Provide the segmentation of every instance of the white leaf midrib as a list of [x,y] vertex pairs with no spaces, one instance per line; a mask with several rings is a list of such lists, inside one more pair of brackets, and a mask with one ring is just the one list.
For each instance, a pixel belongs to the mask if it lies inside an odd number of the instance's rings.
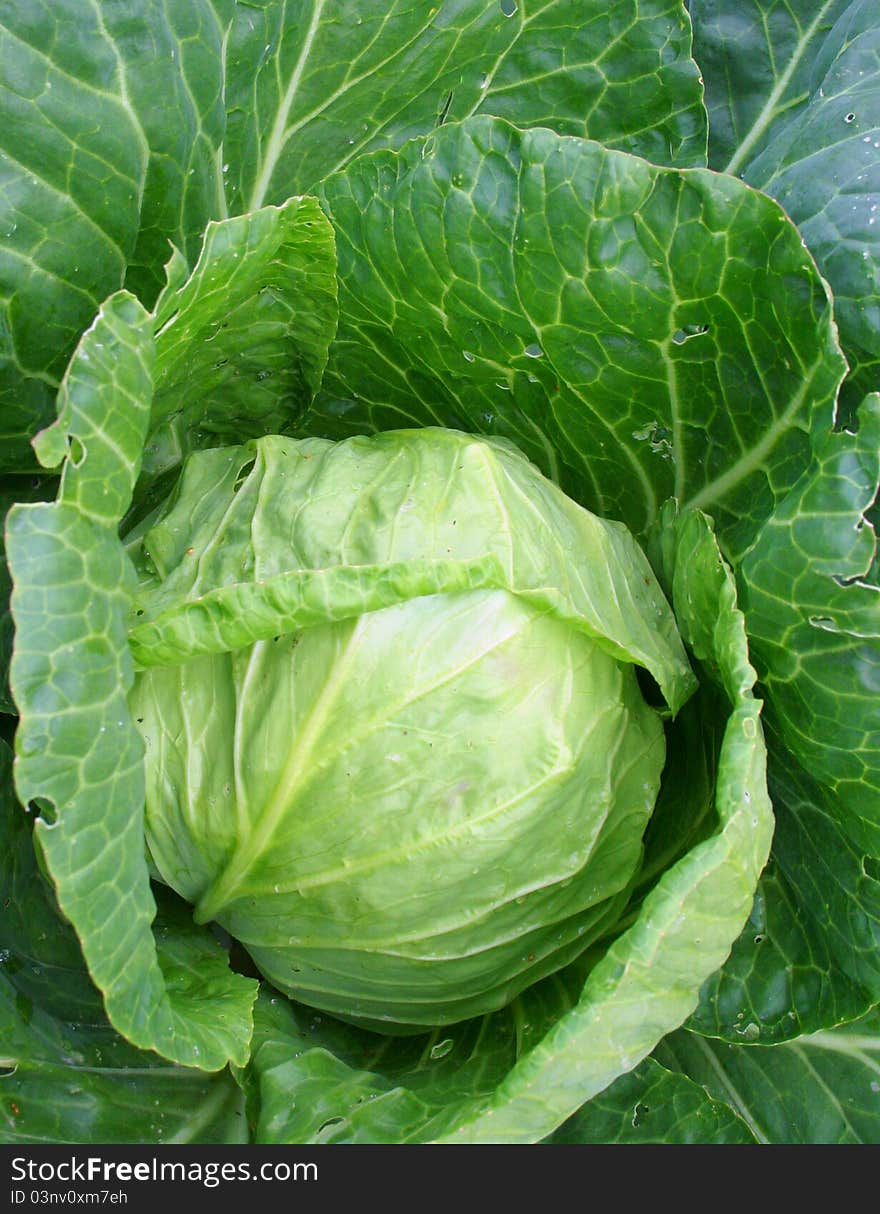
[[251,194],[248,210],[255,210],[262,206],[273,174],[286,142],[289,116],[307,64],[311,49],[318,32],[326,0],[316,0],[311,20],[286,90],[279,106],[262,161],[262,165]]
[[826,0],[810,24],[796,43],[785,69],[779,77],[753,124],[731,157],[723,171],[730,174],[736,174],[753,148],[777,114],[778,104],[788,86],[819,26],[836,0]]

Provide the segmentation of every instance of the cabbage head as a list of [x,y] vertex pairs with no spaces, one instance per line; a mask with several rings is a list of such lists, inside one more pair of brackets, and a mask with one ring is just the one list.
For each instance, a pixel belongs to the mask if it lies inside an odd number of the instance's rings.
[[300,1002],[370,1027],[400,1033],[490,1013],[613,931],[639,874],[645,835],[666,759],[663,718],[679,708],[695,685],[672,614],[644,554],[623,525],[597,518],[572,501],[509,443],[431,428],[332,441],[272,436],[191,456],[169,505],[135,545],[142,579],[130,644],[142,667],[129,699],[146,747],[146,840],[154,872],[195,906],[197,922],[216,922],[241,943],[271,983]]

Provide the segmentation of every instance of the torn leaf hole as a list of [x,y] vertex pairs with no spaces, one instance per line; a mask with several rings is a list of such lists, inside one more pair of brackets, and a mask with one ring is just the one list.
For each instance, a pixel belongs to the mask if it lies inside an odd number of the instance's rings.
[[337,1116],[328,1119],[320,1125],[317,1132],[319,1135],[327,1133],[339,1125],[343,1124],[345,1117]]
[[672,336],[673,343],[677,345],[681,345],[693,338],[708,334],[710,327],[708,323],[698,324],[686,325],[675,331]]
[[255,465],[256,459],[254,458],[245,463],[239,471],[233,486],[233,492],[237,493],[248,478],[250,473]]
[[439,113],[436,121],[436,125],[441,126],[446,122],[452,105],[454,94],[450,91],[447,96],[443,105]]
[[27,807],[27,812],[34,814],[34,816],[50,824],[54,824],[57,819],[57,811],[53,802],[47,798],[37,797],[28,802]]
[[862,857],[861,865],[864,875],[868,878],[874,881],[880,882],[880,860],[871,855],[867,854]]
[[178,316],[179,310],[176,309],[162,324],[154,335],[157,339],[174,323]]
[[838,628],[835,621],[831,617],[825,616],[810,616],[809,621],[812,626],[824,631],[837,632]]

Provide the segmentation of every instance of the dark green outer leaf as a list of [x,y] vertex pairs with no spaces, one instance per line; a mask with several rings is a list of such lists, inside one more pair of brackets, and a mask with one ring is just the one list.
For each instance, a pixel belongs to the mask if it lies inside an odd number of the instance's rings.
[[4,3],[0,11],[0,152],[0,297],[4,306],[0,326],[0,399],[3,417],[3,441],[0,453],[4,466],[17,468],[29,454],[26,439],[52,416],[52,398],[77,338],[103,299],[122,283],[135,240],[148,151],[137,120],[125,104],[120,66],[104,37],[99,12],[67,0],[50,5],[39,0],[33,4]]
[[[579,135],[661,164],[694,167],[706,164],[706,131],[699,79],[695,77],[690,51],[691,36],[683,5],[677,0],[626,0],[622,3],[574,0],[538,5],[529,0],[518,4],[511,20],[519,27],[507,53],[480,82],[482,97],[467,113],[494,114],[522,127],[543,126],[565,135]],[[451,118],[465,117],[465,111],[451,107]]]
[[812,776],[840,796],[839,825],[872,854],[880,854],[880,602],[880,589],[867,581],[875,556],[876,536],[863,517],[875,499],[880,481],[880,397],[874,395],[865,399],[858,435],[830,432],[816,438],[814,462],[762,529],[740,572],[753,657],[770,698],[775,722],[788,748]]
[[709,163],[713,168],[738,174],[772,138],[779,124],[802,111],[813,91],[812,79],[815,60],[831,27],[853,0],[687,0],[694,29],[694,56],[703,71],[709,120]]
[[52,417],[52,396],[79,335],[105,297],[124,283],[151,305],[161,285],[169,241],[193,255],[207,219],[225,214],[220,151],[226,119],[223,104],[223,46],[232,5],[208,0],[145,7],[118,0],[85,6],[75,0],[21,5],[9,0],[0,7],[0,112],[3,118],[0,140],[0,295],[5,306],[0,329],[0,390],[6,439],[0,457],[13,469],[29,456],[25,440]]
[[[880,354],[880,33],[874,0],[748,0],[694,0],[695,52],[706,77],[711,122],[710,163],[740,176],[778,200],[792,217],[832,289],[843,348],[854,367],[875,364]],[[862,378],[862,391],[880,386],[875,367],[870,379]]]
[[[38,1057],[18,1060],[14,1074],[0,1077],[0,1143],[32,1146],[46,1144],[137,1144],[166,1146],[192,1144],[239,1144],[249,1141],[240,1089],[226,1071],[211,1076],[199,1071],[153,1065],[154,1058],[145,1062],[142,1055],[122,1065],[106,1065],[104,1058],[109,1049],[104,1035],[69,1025],[71,1048],[84,1044],[96,1059],[84,1062],[66,1052],[55,1058]],[[44,1041],[55,1025],[34,1014],[30,1028]],[[10,1030],[5,1008],[6,983],[0,976],[0,1028],[6,1035]]]
[[743,166],[746,179],[778,200],[797,223],[808,246],[832,288],[844,350],[866,351],[875,360],[880,354],[880,29],[876,21],[876,6],[869,0],[854,0],[829,34],[814,65],[811,100],[800,114],[780,122],[765,150]]
[[664,1066],[680,1071],[705,1086],[711,1096],[728,1104],[744,1120],[760,1143],[880,1143],[880,1018],[876,1010],[862,1020],[831,1031],[802,1036],[791,1044],[772,1047],[746,1046],[735,1048],[682,1030],[666,1039],[654,1055]]
[[324,392],[304,428],[336,436],[359,429],[438,424],[508,436],[578,500],[600,515],[621,518],[638,533],[651,524],[666,497],[712,511],[724,550],[737,554],[809,462],[809,427],[830,423],[833,396],[845,368],[836,345],[827,293],[796,231],[776,205],[736,180],[706,172],[665,170],[590,143],[540,130],[521,132],[498,120],[475,118],[409,145],[402,152],[365,156],[323,186],[323,199],[337,231],[341,283],[339,335],[331,350]]
[[876,396],[865,399],[858,434],[830,432],[816,435],[814,462],[765,526],[740,569],[752,654],[768,696],[769,777],[777,818],[773,865],[762,879],[750,921],[721,972],[707,984],[691,1027],[727,1040],[782,1041],[860,1016],[880,999],[880,697],[880,594],[876,579],[876,538],[867,518],[880,480],[880,410]]
[[769,783],[776,819],[773,856],[761,880],[749,920],[724,967],[705,984],[697,1011],[687,1025],[695,1031],[734,1044],[783,1042],[856,1018],[875,1004],[880,986],[880,876],[875,860],[849,837],[840,801],[799,768],[770,731],[769,736],[771,777]]
[[226,217],[222,148],[225,131],[224,85],[225,51],[235,3],[231,0],[168,0],[163,4],[133,4],[128,0],[98,0],[107,41],[122,65],[125,102],[137,120],[149,157],[144,178],[137,240],[126,271],[125,285],[150,308],[164,284],[163,270],[170,242],[192,260],[196,259],[207,221]]
[[697,69],[690,56],[690,30],[680,0],[628,0],[612,5],[556,0],[542,6],[523,0],[506,16],[500,4],[474,0],[451,0],[422,11],[401,0],[372,13],[350,0],[248,0],[173,0],[160,6],[105,0],[85,7],[76,0],[5,1],[0,7],[0,302],[0,400],[3,412],[2,466],[17,470],[30,455],[26,441],[52,418],[52,397],[78,337],[103,299],[123,284],[151,307],[161,286],[169,241],[194,260],[205,223],[303,192],[367,147],[397,145],[412,135],[427,133],[442,118],[495,109],[523,125],[544,123],[681,165],[705,162],[706,124]]
[[554,1144],[660,1143],[667,1144],[709,1143],[713,1144],[754,1143],[756,1139],[745,1123],[728,1103],[711,1097],[703,1087],[680,1072],[666,1070],[653,1057],[644,1060],[635,1070],[617,1080],[607,1089],[586,1104],[547,1141]]
[[690,54],[690,28],[679,0],[627,0],[609,5],[599,0],[504,1],[457,0],[421,7],[396,0],[377,9],[344,0],[258,1],[239,7],[226,55],[229,122],[223,155],[231,166],[226,178],[230,211],[249,210],[314,188],[322,179],[365,151],[396,145],[439,124],[478,112],[499,114],[522,126],[548,126],[561,133],[584,135],[666,163],[689,165],[705,163],[705,119],[698,76]]

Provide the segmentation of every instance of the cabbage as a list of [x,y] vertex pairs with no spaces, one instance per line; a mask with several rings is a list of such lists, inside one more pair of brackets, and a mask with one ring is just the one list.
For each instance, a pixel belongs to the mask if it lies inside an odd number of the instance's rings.
[[[561,967],[614,927],[641,862],[643,835],[657,796],[666,752],[662,721],[640,692],[635,664],[652,672],[676,704],[695,686],[672,613],[643,554],[624,527],[599,520],[569,499],[508,444],[430,428],[339,442],[271,438],[191,456],[172,506],[142,540],[143,562],[156,572],[139,597],[132,646],[149,668],[139,675],[129,699],[146,747],[146,840],[157,873],[194,906],[197,922],[217,922],[244,944],[264,975],[292,998],[350,1019],[395,1029],[444,1024],[495,1011],[529,984]],[[157,666],[178,638],[180,665]]]
[[5,518],[0,583],[0,1037],[3,1043],[0,1139],[13,1142],[278,1143],[876,1141],[880,982],[880,583],[875,531],[880,470],[880,120],[876,0],[578,0],[457,0],[444,4],[189,0],[152,4],[7,1],[0,12],[0,266],[0,490]]

